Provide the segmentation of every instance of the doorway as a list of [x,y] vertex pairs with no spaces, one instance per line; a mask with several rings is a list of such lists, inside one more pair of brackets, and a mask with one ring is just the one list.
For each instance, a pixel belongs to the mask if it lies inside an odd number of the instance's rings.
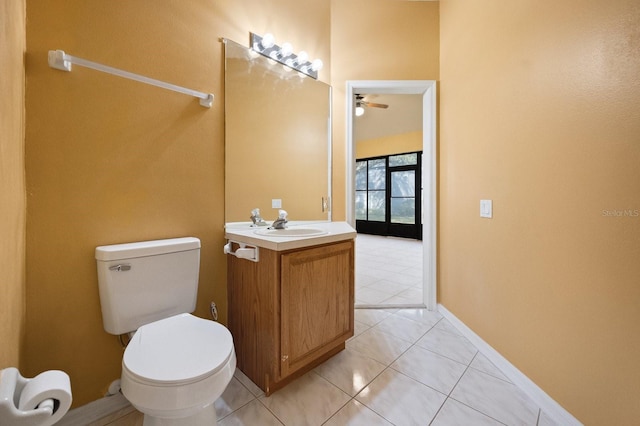
[[346,146],[347,150],[346,173],[346,199],[347,221],[356,228],[356,166],[354,130],[355,95],[363,93],[394,94],[417,94],[422,95],[423,126],[422,139],[423,151],[422,172],[422,185],[423,191],[421,207],[422,217],[422,229],[423,305],[430,310],[437,309],[436,294],[436,154],[436,82],[432,80],[395,81],[383,80],[371,80],[367,81],[347,81],[346,102]]

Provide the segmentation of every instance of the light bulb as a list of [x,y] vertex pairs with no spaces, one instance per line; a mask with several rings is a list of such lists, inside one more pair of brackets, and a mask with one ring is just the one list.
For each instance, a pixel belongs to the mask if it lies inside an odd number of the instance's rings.
[[265,49],[271,48],[275,43],[275,41],[274,36],[270,33],[266,33],[263,37],[260,43],[264,50]]
[[300,51],[297,56],[297,63],[299,64],[303,64],[307,62],[308,60],[308,53],[304,51]]
[[293,48],[291,44],[287,42],[285,42],[282,46],[279,53],[281,58],[285,58],[291,55],[293,51]]
[[364,113],[364,108],[360,106],[357,106],[355,109],[355,115],[358,117],[363,115]]
[[318,59],[316,59],[312,62],[311,69],[316,72],[322,69],[323,65],[323,64],[322,60]]

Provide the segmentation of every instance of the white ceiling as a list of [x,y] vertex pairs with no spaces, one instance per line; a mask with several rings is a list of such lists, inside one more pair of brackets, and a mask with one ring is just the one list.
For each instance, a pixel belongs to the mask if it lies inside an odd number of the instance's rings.
[[359,93],[365,96],[365,101],[390,105],[387,109],[366,107],[364,116],[354,117],[354,138],[356,142],[363,140],[374,139],[399,134],[422,130],[422,110],[423,94],[414,95],[410,94],[371,94]]

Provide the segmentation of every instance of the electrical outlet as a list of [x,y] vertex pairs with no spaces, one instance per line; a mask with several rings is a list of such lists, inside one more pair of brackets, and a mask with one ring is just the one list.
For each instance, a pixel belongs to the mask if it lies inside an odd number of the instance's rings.
[[272,208],[282,208],[282,200],[280,199],[272,199]]

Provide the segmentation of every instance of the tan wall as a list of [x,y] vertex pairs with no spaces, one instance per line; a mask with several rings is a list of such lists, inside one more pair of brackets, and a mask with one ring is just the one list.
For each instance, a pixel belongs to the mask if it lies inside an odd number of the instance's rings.
[[[80,0],[28,0],[27,23],[26,169],[29,209],[27,219],[27,318],[26,361],[27,373],[34,374],[44,369],[59,368],[70,373],[75,406],[102,397],[110,382],[119,377],[122,351],[116,338],[103,331],[93,250],[97,245],[191,235],[202,240],[200,283],[196,314],[208,318],[208,303],[213,300],[220,306],[223,323],[226,318],[226,259],[222,253],[224,214],[224,120],[223,55],[221,36],[247,44],[249,30],[261,34],[272,32],[278,40],[287,40],[328,64],[320,78],[330,82],[329,4],[312,0],[279,0],[275,2],[206,0],[159,2]],[[53,49],[63,49],[69,54],[194,89],[213,93],[216,97],[212,109],[202,108],[194,98],[75,66],[70,74],[47,66],[47,51]]]
[[345,106],[346,80],[439,80],[439,2],[394,1],[386,0],[331,0],[331,33],[333,108],[333,186],[332,190],[333,220],[344,220],[346,216],[345,199],[346,178],[345,173]]
[[[536,0],[465,1],[441,0],[441,79],[440,266],[439,301],[580,420],[589,425],[636,425],[640,416],[640,284],[640,79],[640,4],[635,0],[600,2]],[[493,199],[494,219],[479,218],[479,199]]]
[[25,225],[26,207],[24,167],[24,53],[26,49],[25,30],[25,0],[0,0],[0,168],[0,269],[2,277],[0,281],[0,370],[10,366],[21,368],[22,344],[25,328]]
[[356,149],[355,154],[357,159],[396,154],[419,151],[423,150],[423,135],[422,131],[416,131],[407,133],[388,136],[379,138],[360,141],[356,142]]

